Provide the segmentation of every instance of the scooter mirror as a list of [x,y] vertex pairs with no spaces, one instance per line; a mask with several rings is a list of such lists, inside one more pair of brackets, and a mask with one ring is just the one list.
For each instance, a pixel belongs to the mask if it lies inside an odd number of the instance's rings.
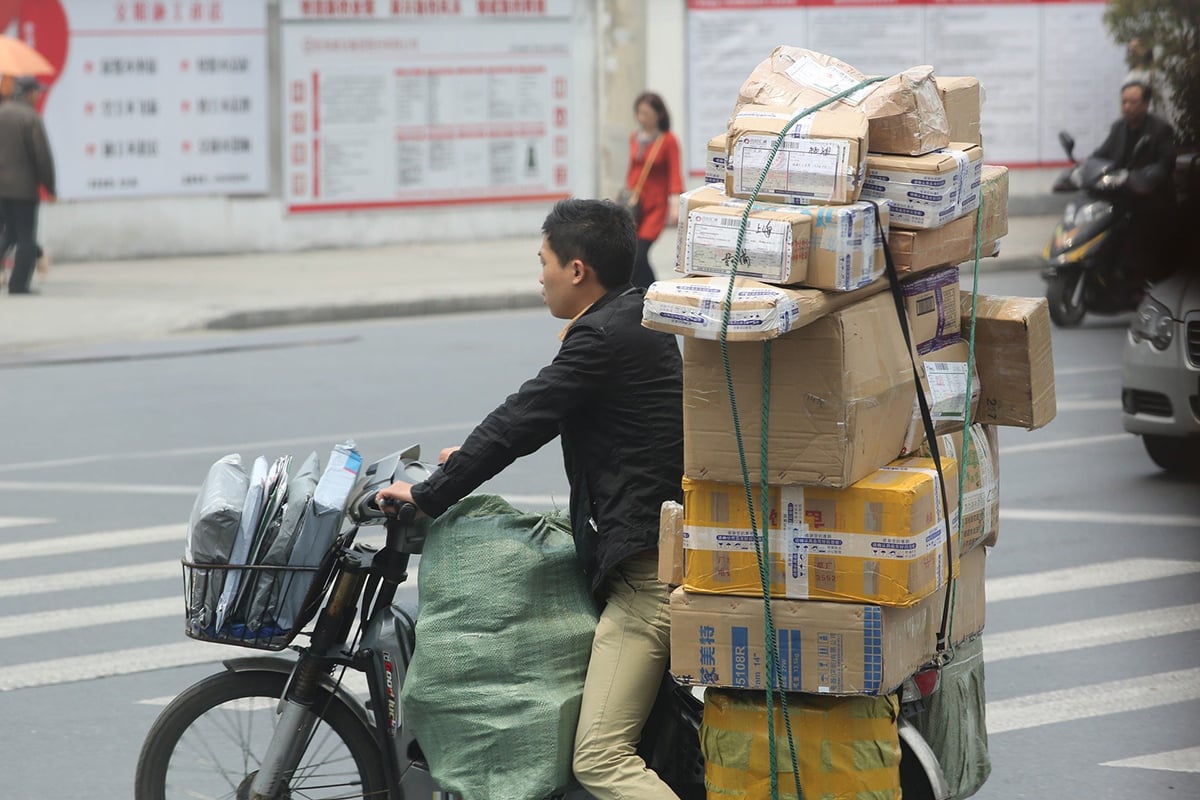
[[1060,131],[1058,137],[1061,145],[1072,162],[1074,162],[1073,150],[1075,145],[1075,139],[1066,131]]

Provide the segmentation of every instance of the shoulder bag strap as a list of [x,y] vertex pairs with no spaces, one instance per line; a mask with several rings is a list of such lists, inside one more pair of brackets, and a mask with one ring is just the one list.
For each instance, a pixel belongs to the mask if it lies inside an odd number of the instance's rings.
[[638,198],[648,176],[649,171],[665,137],[661,133],[656,139],[650,149],[638,180],[633,190],[633,198]]

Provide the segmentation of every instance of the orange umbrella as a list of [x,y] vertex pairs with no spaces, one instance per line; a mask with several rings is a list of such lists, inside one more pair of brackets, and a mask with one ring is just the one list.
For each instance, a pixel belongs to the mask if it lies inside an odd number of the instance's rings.
[[34,75],[53,75],[56,70],[47,59],[20,39],[8,36],[0,36],[0,74],[13,76]]

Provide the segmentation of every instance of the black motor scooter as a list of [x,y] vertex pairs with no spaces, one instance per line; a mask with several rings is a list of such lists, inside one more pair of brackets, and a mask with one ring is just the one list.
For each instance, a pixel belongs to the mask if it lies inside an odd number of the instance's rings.
[[[1141,282],[1123,273],[1119,262],[1130,228],[1130,214],[1124,199],[1132,185],[1149,179],[1144,171],[1119,168],[1110,160],[1090,156],[1080,163],[1073,155],[1075,140],[1065,131],[1059,133],[1059,140],[1073,164],[1062,172],[1052,188],[1056,192],[1078,192],[1081,196],[1069,203],[1043,253],[1047,265],[1042,274],[1046,282],[1046,296],[1052,321],[1061,328],[1079,326],[1087,313],[1116,314],[1135,310],[1144,292]],[[1135,144],[1135,157],[1145,146],[1145,139]]]

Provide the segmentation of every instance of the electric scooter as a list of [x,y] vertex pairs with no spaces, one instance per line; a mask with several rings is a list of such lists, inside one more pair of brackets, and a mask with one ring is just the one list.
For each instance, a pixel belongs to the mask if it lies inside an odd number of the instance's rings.
[[[252,657],[225,660],[223,670],[194,684],[169,703],[150,729],[138,758],[135,800],[224,797],[240,800],[286,800],[290,798],[427,798],[455,800],[435,782],[418,740],[405,722],[399,697],[415,647],[416,609],[394,601],[397,588],[406,581],[410,556],[421,553],[424,535],[410,504],[386,514],[375,505],[376,492],[396,481],[420,482],[435,468],[419,461],[418,447],[385,457],[365,470],[348,503],[351,526],[338,539],[315,576],[295,628],[310,638],[308,646],[291,646],[298,658]],[[667,674],[644,731],[639,753],[682,800],[702,800],[705,796],[699,734],[703,703]],[[915,728],[902,717],[900,724],[902,788],[907,800],[946,800],[950,793],[937,758]],[[902,715],[915,711],[936,687],[936,669],[907,680],[901,691]],[[387,539],[379,549],[354,541],[359,528],[383,524]],[[577,788],[559,796],[565,800],[584,800],[590,796]]]

